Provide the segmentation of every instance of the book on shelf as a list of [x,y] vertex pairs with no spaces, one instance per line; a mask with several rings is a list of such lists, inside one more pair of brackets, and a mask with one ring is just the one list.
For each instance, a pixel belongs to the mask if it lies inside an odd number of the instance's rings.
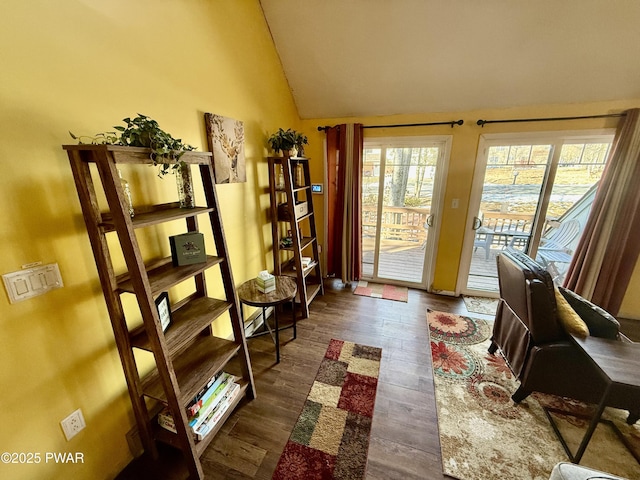
[[213,411],[224,397],[224,396],[229,390],[233,384],[235,379],[232,375],[226,374],[226,377],[222,383],[220,383],[211,396],[204,402],[201,407],[195,415],[189,418],[189,426],[194,430],[205,421],[206,417]]
[[199,410],[202,406],[205,401],[212,395],[217,387],[224,379],[224,372],[220,371],[213,376],[210,380],[192,400],[187,407],[187,413],[190,417],[195,415]]
[[[197,429],[202,425],[227,397],[228,393],[234,388],[236,377],[225,372],[221,372],[208,381],[209,386],[203,394],[199,393],[196,397],[200,397],[195,402],[187,406],[188,421],[190,430],[195,434]],[[176,434],[175,422],[169,408],[165,407],[158,415],[158,423],[161,427]]]
[[290,235],[286,237],[285,237],[280,240],[280,247],[283,248],[289,248],[293,246],[293,240],[291,236]]
[[214,410],[208,415],[203,423],[197,428],[194,431],[197,440],[201,440],[220,422],[222,418],[236,398],[240,395],[240,385],[234,382],[232,382],[230,387]]
[[[301,261],[302,265],[302,268],[305,273],[317,264],[318,263],[311,258],[309,257],[302,257]],[[294,271],[296,268],[295,263],[292,267]]]

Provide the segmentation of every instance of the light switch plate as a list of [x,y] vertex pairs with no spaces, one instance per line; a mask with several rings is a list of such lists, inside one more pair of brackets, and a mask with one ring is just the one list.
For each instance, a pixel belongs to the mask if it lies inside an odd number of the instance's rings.
[[36,296],[46,293],[50,290],[63,287],[63,283],[57,263],[33,267],[2,275],[4,283],[10,302],[15,303]]

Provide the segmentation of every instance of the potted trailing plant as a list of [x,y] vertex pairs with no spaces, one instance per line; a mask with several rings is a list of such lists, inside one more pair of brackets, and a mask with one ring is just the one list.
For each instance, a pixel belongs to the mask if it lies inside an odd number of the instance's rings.
[[151,148],[150,157],[155,165],[160,165],[159,174],[160,178],[173,171],[176,175],[181,207],[191,208],[195,206],[189,165],[179,160],[185,152],[195,150],[195,147],[185,143],[161,129],[158,123],[146,115],[138,114],[134,119],[128,118],[122,119],[126,126],[114,126],[115,132],[105,132],[97,134],[93,137],[77,136],[70,132],[71,137],[80,143],[105,144]]
[[308,140],[306,135],[303,134],[298,132],[295,132],[295,147],[297,148],[297,152],[298,156],[303,157],[304,155],[304,146],[308,144]]
[[277,155],[281,150],[284,155],[292,155],[292,150],[296,150],[293,156],[304,156],[304,145],[308,145],[308,138],[303,134],[291,129],[284,130],[280,127],[278,131],[271,135],[268,140],[268,142],[270,147]]

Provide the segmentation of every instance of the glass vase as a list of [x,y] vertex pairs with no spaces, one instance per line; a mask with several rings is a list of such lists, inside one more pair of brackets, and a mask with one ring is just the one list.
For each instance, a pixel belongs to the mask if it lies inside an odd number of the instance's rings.
[[124,193],[127,206],[128,214],[129,212],[130,217],[134,218],[134,210],[132,200],[131,192],[128,181],[122,177],[122,173],[118,168],[118,174],[121,185]]
[[195,199],[193,190],[193,186],[191,170],[189,164],[181,163],[175,171],[180,207],[181,208],[195,208]]

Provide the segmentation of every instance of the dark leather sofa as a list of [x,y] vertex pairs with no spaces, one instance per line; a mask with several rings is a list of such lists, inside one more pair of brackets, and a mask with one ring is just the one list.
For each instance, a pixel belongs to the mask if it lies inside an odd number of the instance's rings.
[[[557,317],[554,285],[548,272],[531,258],[516,250],[508,250],[497,256],[500,296],[489,352],[493,355],[499,347],[512,371],[520,381],[520,386],[511,398],[517,403],[523,400],[533,391],[573,398],[590,403],[598,403],[606,385],[597,370],[586,355],[565,332]],[[588,326],[591,335],[618,341],[629,341],[619,330],[619,324],[615,318],[600,308],[571,291],[560,288],[562,294]],[[608,405],[629,411],[628,423],[635,423],[640,417],[640,408],[622,388],[610,393]]]

